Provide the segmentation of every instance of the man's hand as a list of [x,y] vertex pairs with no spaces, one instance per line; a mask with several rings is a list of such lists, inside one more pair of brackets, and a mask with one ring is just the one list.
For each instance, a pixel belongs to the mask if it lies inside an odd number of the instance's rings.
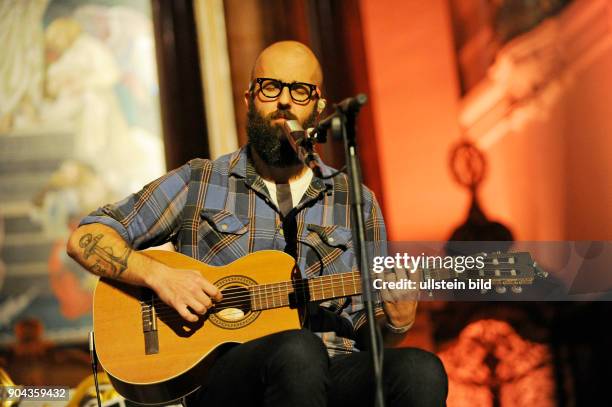
[[415,321],[418,297],[418,272],[414,273],[407,272],[407,270],[398,268],[393,271],[385,272],[382,279],[386,282],[406,281],[408,279],[414,282],[415,289],[382,289],[381,293],[383,301],[383,307],[389,323],[398,328],[410,325]]
[[[171,268],[146,255],[146,251],[140,252],[132,249],[124,239],[113,229],[105,225],[96,223],[79,226],[71,235],[67,247],[68,254],[85,268],[94,274],[102,277],[115,279],[130,284],[149,287],[156,292],[160,299],[173,308],[187,321],[194,322],[212,306],[214,301],[221,301],[222,297],[220,291],[197,271]],[[154,248],[160,250],[175,251],[171,242]]]
[[186,320],[190,322],[197,322],[200,316],[205,314],[213,305],[213,302],[217,302],[222,300],[222,296],[220,290],[201,275],[198,271],[187,269],[178,269],[168,268],[153,274],[146,284],[156,292],[160,299],[172,307]]

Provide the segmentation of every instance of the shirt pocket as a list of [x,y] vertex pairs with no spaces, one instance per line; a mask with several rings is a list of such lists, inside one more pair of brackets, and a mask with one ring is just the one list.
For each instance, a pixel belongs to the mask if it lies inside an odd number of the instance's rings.
[[352,237],[352,233],[350,229],[336,225],[328,226],[324,226],[313,224],[306,224],[303,233],[299,240],[302,245],[302,251],[300,255],[300,264],[301,268],[304,272],[305,276],[309,277],[313,275],[339,273],[351,271],[353,262]]
[[249,220],[238,217],[229,211],[203,208],[200,212],[200,223],[198,227],[198,253],[200,260],[206,263],[216,265],[225,265],[246,255],[247,253],[247,245]]

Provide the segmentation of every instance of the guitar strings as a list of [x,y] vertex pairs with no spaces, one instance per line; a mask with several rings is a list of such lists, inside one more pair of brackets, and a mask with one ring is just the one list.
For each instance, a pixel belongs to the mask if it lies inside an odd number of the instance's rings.
[[[170,306],[162,302],[161,301],[160,306],[164,308],[164,310],[170,312],[156,312],[155,316],[161,319],[165,322],[170,323],[178,321],[189,322],[189,321],[184,320],[176,310]],[[235,306],[223,306],[211,308],[208,312],[213,311],[220,311],[225,309],[229,309],[236,308]],[[259,309],[252,309],[249,311],[261,311],[269,309],[278,308],[283,307],[290,304],[282,304],[278,304],[280,305]],[[143,311],[143,316],[151,317],[150,316],[151,311]],[[238,315],[243,311],[236,311],[231,314],[232,317]],[[306,296],[304,296],[304,300],[307,300]]]
[[[262,306],[265,296],[266,308],[259,308],[255,310],[262,310],[281,307],[289,304],[282,303],[291,292],[287,288],[294,288],[293,293],[296,293],[295,287],[302,288],[312,282],[316,279],[302,279],[297,281],[288,281],[264,284],[255,286],[240,287],[232,288],[223,291],[226,295],[235,292],[246,291],[250,292],[245,295],[232,296],[218,303],[218,305],[211,307],[211,310],[219,311],[245,304],[245,300],[251,302],[256,299]],[[355,283],[354,279],[356,272],[350,272],[326,276],[324,277],[332,281],[322,283],[317,287],[312,287],[313,295],[324,293],[328,289],[339,283],[344,284],[345,277],[349,277],[353,282],[353,288],[355,288]],[[178,315],[180,320],[182,318],[175,309],[158,298],[154,298],[153,300],[141,301],[141,304],[152,305],[154,302],[156,307],[161,307],[160,311],[155,314],[160,317],[171,315]],[[496,270],[505,271],[515,269],[513,268],[504,268],[501,264],[497,264]],[[148,315],[153,311],[150,310],[142,310],[143,316]],[[304,290],[302,299],[307,300],[309,299]],[[280,301],[280,305],[276,306],[276,301]],[[336,296],[339,297],[346,296],[346,294]],[[339,281],[333,281],[338,277]],[[163,311],[170,311],[168,314]],[[260,298],[255,298],[256,294]]]
[[[349,276],[352,280],[360,272],[348,272],[346,273],[335,274],[312,279],[290,280],[264,284],[231,288],[222,291],[228,295],[235,292],[248,291],[253,294],[262,295],[274,294],[273,290],[282,289],[280,286],[287,286],[303,288],[312,282],[324,280],[331,280],[331,282],[318,283],[321,285],[325,285],[341,283],[344,284],[343,279]],[[513,270],[515,268],[508,268],[498,267],[494,270],[505,271]],[[147,305],[151,300],[145,300],[140,302]],[[339,277],[340,282],[334,281],[335,277]],[[247,297],[251,297],[251,293],[244,296]],[[486,271],[486,268],[481,269]]]
[[[361,279],[355,280],[356,272],[348,272],[339,274],[326,276],[320,279],[332,280],[319,283],[313,283],[319,279],[302,279],[294,281],[286,281],[264,284],[231,288],[221,291],[226,295],[247,291],[249,293],[242,295],[232,296],[228,299],[234,300],[252,298],[258,296],[261,302],[263,302],[262,297],[267,297],[279,295],[285,295],[283,291],[289,288],[305,289],[312,281],[313,289],[325,290],[335,285],[341,284],[344,285],[348,276],[352,282],[354,287],[356,281],[361,282]],[[144,305],[150,305],[154,302],[163,302],[157,297],[153,299],[139,302]],[[505,271],[507,269],[499,268],[496,270]]]
[[[235,308],[244,305],[258,305],[264,308],[257,307],[257,309],[265,309],[274,308],[278,306],[284,306],[289,304],[288,297],[291,292],[293,291],[285,290],[272,294],[274,295],[259,299],[249,296],[231,297],[218,303],[210,309],[221,310],[227,308]],[[173,307],[165,303],[161,300],[155,300],[155,307],[168,308],[174,312],[176,312]],[[309,298],[304,291],[301,296],[305,300]],[[151,313],[151,310],[142,310],[143,314]],[[343,294],[338,294],[338,297],[346,296],[355,294]],[[160,312],[155,311],[158,316]]]
[[[316,281],[331,280],[320,283],[312,283],[320,286],[329,287],[338,284],[343,284],[347,277],[354,281],[361,281],[360,278],[356,279],[356,272],[349,272],[334,275],[326,276],[320,279],[302,279],[294,281],[284,281],[272,283],[249,286],[230,288],[221,291],[225,294],[229,294],[247,291],[250,293],[242,296],[242,298],[252,297],[254,295],[260,296],[271,294],[276,294],[275,291],[288,288],[289,287],[303,289],[307,287],[312,282]],[[149,304],[160,299],[156,297],[152,300],[146,300],[140,302],[143,304]],[[235,296],[231,298],[240,298],[240,296]]]
[[[222,308],[214,307],[218,309],[229,308],[233,305],[243,304],[247,300],[257,300],[262,306],[265,299],[267,308],[272,301],[273,308],[277,300],[282,302],[290,292],[288,288],[305,285],[314,280],[304,279],[294,284],[291,282],[274,283],[257,286],[239,287],[232,290],[224,290],[223,292],[227,295],[233,292],[247,291],[250,293],[243,295],[238,295],[232,296],[218,303]],[[329,276],[331,281],[313,286],[313,295],[323,293],[331,287],[340,283],[344,285],[346,277],[350,276],[352,273],[344,273],[336,275]],[[144,305],[151,305],[151,302],[167,305],[159,298],[140,302]],[[355,287],[355,281],[351,275],[354,290]],[[337,275],[341,281],[335,281]],[[303,292],[305,300],[307,293]],[[248,288],[254,288],[258,287],[252,291]],[[270,285],[275,285],[275,287],[269,288]],[[346,296],[344,292],[343,295],[337,297]],[[280,283],[284,286],[279,286]]]
[[[245,300],[248,299],[249,303],[254,299],[253,296],[231,297],[208,310],[208,312],[223,311],[221,310],[232,308],[238,308],[242,305],[245,305]],[[289,291],[274,293],[273,297],[268,296],[266,303],[266,307],[262,308],[254,308],[253,311],[259,311],[269,309],[277,308],[289,305],[289,303],[285,302]],[[159,307],[159,311],[156,311],[156,316],[160,317],[178,317],[177,320],[183,319],[175,309],[159,299],[155,299],[156,307]],[[150,316],[152,310],[143,310],[142,312],[143,316]],[[304,291],[302,294],[303,300],[311,300]],[[263,301],[260,297],[259,302],[263,306]],[[335,296],[336,297],[341,297],[347,294]],[[320,288],[316,288],[320,291],[325,291]],[[173,318],[169,318],[169,323]],[[237,302],[236,298],[240,298]],[[277,300],[280,304],[276,304]]]
[[[282,302],[291,292],[295,293],[296,291],[289,291],[288,289],[293,287],[293,285],[282,288],[278,288],[276,292],[268,291],[264,297],[261,290],[259,293],[259,298],[249,294],[244,295],[232,296],[218,303],[220,305],[213,308],[216,310],[221,310],[227,308],[235,308],[235,306],[244,304],[247,300],[257,302],[261,305],[266,304],[266,308],[261,309],[275,308],[277,301]],[[157,297],[152,300],[154,304],[150,304],[151,301],[141,301],[142,305],[155,305],[156,307],[167,308],[172,311],[171,314],[178,313],[173,307],[167,304]],[[328,289],[339,283],[332,281],[316,287],[312,290],[308,290],[314,295],[324,293]],[[308,299],[307,292],[302,289],[302,296],[304,300]],[[361,281],[359,279],[359,285],[353,283],[353,289],[360,286]],[[143,310],[143,315],[151,313],[151,310]],[[156,312],[156,315],[163,316],[163,312]],[[343,293],[340,297],[353,294],[347,294]],[[245,286],[244,290],[248,289]],[[343,273],[347,275],[350,273]],[[303,280],[307,282],[310,280]]]
[[[163,309],[159,312],[155,311],[155,316],[168,322],[173,322],[179,320],[184,320],[176,310],[170,306],[160,301],[159,307]],[[236,308],[235,304],[229,305],[222,302],[218,304],[221,306],[216,306],[208,310],[207,312],[216,311],[221,311],[225,309],[229,309]],[[250,309],[250,311],[262,311],[268,309],[283,307],[289,305],[289,303],[281,303],[279,305],[269,306],[265,308],[260,308]],[[150,317],[152,310],[146,310],[142,312],[144,317]],[[231,315],[236,315],[239,313],[236,312]],[[308,299],[305,295],[304,300]],[[239,302],[240,305],[244,302]],[[279,301],[282,301],[280,298]]]

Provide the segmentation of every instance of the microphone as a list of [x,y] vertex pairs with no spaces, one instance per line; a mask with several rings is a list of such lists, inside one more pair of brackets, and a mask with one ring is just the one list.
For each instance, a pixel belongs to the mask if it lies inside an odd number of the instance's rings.
[[317,142],[321,143],[325,143],[327,140],[327,130],[331,127],[333,119],[338,116],[334,113],[324,119],[320,120],[317,124],[312,130],[310,134],[315,138]]
[[312,133],[312,129],[304,130],[300,123],[296,120],[285,120],[283,127],[285,133],[290,144],[298,156],[299,159],[308,167],[309,167],[315,171],[319,168],[317,164],[318,155],[314,150],[314,139],[311,135]]
[[283,127],[285,132],[288,137],[289,141],[292,145],[300,146],[303,142],[307,134],[300,124],[297,120],[285,120]]
[[[364,104],[367,102],[367,95],[361,93],[353,97],[349,97],[333,106],[342,114],[346,116],[352,115],[356,115]],[[315,141],[321,143],[325,143],[327,140],[327,132],[331,126],[333,119],[339,116],[338,112],[334,112],[326,118],[319,121],[309,134],[310,138],[314,137]]]
[[367,101],[367,97],[364,93],[360,93],[354,97],[350,97],[345,99],[334,106],[339,109],[345,114],[356,114]]

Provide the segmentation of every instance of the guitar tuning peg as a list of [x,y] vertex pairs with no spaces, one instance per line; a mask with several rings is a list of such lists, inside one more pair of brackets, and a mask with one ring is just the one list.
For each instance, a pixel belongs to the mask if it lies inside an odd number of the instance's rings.
[[516,285],[511,287],[511,291],[515,294],[519,294],[523,292],[522,286],[518,286]]
[[502,294],[506,293],[507,290],[505,286],[500,286],[502,285],[495,287],[495,291],[499,294]]
[[543,270],[538,266],[537,262],[535,262],[534,261],[533,266],[536,271],[536,275],[541,278],[545,278],[548,277],[549,273]]

